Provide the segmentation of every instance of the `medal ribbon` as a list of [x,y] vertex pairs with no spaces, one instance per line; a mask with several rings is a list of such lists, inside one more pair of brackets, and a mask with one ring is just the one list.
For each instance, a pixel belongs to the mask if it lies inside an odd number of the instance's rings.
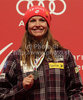
[[48,47],[48,42],[47,40],[46,45],[45,51],[36,61],[35,59],[34,65],[30,56],[31,67],[32,66],[34,70],[37,70],[38,66],[39,67],[43,60],[45,56],[45,53]]

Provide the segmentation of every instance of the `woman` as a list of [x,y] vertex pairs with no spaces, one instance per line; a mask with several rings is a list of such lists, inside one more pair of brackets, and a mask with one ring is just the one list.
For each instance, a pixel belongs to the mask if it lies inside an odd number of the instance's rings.
[[2,76],[0,79],[0,100],[83,100],[82,93],[82,84],[80,75],[76,64],[70,51],[64,48],[60,45],[58,41],[54,40],[51,34],[50,29],[51,16],[49,12],[43,7],[39,6],[33,6],[26,12],[23,19],[25,26],[25,31],[26,29],[23,39],[22,44],[19,50],[16,51],[11,54],[8,58],[3,69]]

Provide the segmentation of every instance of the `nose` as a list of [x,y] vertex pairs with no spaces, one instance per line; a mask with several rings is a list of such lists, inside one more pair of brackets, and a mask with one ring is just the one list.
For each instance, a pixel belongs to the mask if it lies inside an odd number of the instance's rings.
[[40,26],[40,21],[38,19],[36,22],[36,26]]

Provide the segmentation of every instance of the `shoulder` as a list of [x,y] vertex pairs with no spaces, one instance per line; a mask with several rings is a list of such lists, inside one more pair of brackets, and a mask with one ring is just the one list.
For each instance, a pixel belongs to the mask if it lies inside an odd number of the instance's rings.
[[54,50],[54,54],[55,53],[59,55],[61,54],[64,55],[69,55],[70,51],[71,50],[65,49],[56,49],[58,50]]
[[54,55],[56,58],[56,55],[60,57],[64,57],[64,59],[68,60],[70,57],[70,59],[74,59],[73,55],[70,50],[66,49],[61,49],[63,50],[54,50]]
[[19,48],[18,50],[14,51],[8,56],[7,60],[14,60],[20,58],[20,56],[21,52]]

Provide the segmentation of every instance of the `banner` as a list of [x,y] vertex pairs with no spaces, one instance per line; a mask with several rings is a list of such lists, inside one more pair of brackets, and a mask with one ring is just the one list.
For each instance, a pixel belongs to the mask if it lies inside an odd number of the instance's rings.
[[10,53],[16,50],[21,46],[21,42],[25,31],[24,27],[23,18],[24,13],[25,15],[26,10],[30,7],[34,5],[40,5],[48,9],[51,15],[52,15],[51,30],[52,34],[54,38],[55,39],[59,41],[62,46],[70,50],[74,56],[75,59],[77,64],[80,71],[80,73],[83,81],[83,52],[82,48],[83,36],[83,0],[1,0],[0,3],[0,73],[2,69],[5,61]]

